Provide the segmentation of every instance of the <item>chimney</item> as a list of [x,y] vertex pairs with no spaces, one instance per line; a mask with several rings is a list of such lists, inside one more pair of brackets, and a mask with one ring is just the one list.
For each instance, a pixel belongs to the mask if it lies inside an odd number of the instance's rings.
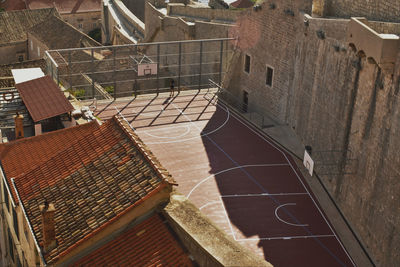
[[42,225],[43,245],[43,249],[46,254],[56,247],[55,228],[55,223],[54,219],[55,209],[54,205],[51,203],[49,204],[46,200],[44,204],[39,206],[41,212],[42,218]]
[[24,137],[23,120],[23,115],[18,114],[18,111],[14,117],[15,125],[15,138],[18,139],[22,138]]

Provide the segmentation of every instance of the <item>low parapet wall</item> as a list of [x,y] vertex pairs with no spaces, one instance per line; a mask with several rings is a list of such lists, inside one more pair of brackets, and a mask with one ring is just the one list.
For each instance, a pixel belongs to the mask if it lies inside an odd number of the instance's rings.
[[170,225],[177,234],[184,245],[200,266],[247,266],[272,267],[272,265],[234,241],[212,223],[208,218],[201,214],[200,210],[193,205],[187,198],[182,195],[177,194],[173,194],[170,199],[170,203],[164,208],[163,212]]
[[354,45],[358,51],[363,51],[367,57],[371,57],[379,64],[396,63],[397,55],[399,51],[400,43],[400,39],[398,35],[392,34],[382,34],[378,33],[369,26],[367,19],[363,18],[351,18],[348,28],[347,35],[347,42]]
[[238,11],[223,9],[210,9],[212,8],[196,5],[172,4],[168,4],[167,11],[168,16],[179,16],[191,18],[195,20],[218,21],[232,23],[236,21],[238,16],[242,11]]

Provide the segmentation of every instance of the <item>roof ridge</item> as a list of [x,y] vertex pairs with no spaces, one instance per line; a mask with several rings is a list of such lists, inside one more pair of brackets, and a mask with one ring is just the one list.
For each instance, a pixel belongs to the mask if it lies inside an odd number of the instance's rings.
[[160,179],[164,180],[172,184],[176,183],[172,178],[172,177],[169,173],[161,164],[155,156],[151,151],[134,131],[134,130],[129,123],[121,114],[114,115],[112,118],[115,122],[119,124],[121,128],[129,139],[131,140],[137,149],[141,152],[143,156],[150,164],[156,172]]

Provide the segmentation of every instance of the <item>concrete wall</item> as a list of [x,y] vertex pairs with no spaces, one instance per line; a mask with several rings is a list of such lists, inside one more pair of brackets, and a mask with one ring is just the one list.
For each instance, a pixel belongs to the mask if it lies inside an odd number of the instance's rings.
[[[261,12],[249,11],[239,18],[237,30],[239,38],[237,51],[235,55],[236,63],[232,65],[225,84],[231,92],[241,99],[244,90],[248,92],[250,108],[257,108],[260,112],[273,115],[278,124],[286,124],[293,128],[304,144],[311,145],[317,171],[343,211],[379,265],[384,266],[395,266],[400,260],[400,238],[396,233],[400,232],[400,201],[399,192],[400,141],[397,137],[400,131],[400,83],[400,51],[397,55],[396,62],[391,70],[381,68],[358,51],[354,51],[346,42],[346,36],[349,20],[336,20],[311,18],[300,13],[302,1],[287,1],[276,4],[276,9],[270,9],[268,0],[262,6]],[[273,83],[270,87],[265,84],[266,71],[266,64],[274,69]],[[250,73],[244,72],[244,59],[246,54],[251,57]],[[287,10],[295,11],[293,17]]]
[[0,64],[7,64],[14,63],[19,61],[18,58],[19,55],[23,55],[25,61],[27,58],[27,43],[26,41],[22,41],[20,42],[3,45],[0,45]]
[[352,16],[355,17],[359,17],[361,16],[371,20],[385,21],[396,22],[400,22],[400,2],[397,0],[372,0],[374,1],[366,0],[314,0],[314,12],[320,15],[324,16],[337,17],[348,18]]

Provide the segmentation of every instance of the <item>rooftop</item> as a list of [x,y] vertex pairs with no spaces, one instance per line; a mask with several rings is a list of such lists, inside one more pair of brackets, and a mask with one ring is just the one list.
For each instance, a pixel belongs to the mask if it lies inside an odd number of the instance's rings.
[[33,229],[35,235],[40,244],[43,240],[41,225],[41,214],[38,206],[46,201],[55,205],[56,209],[55,218],[57,247],[44,256],[47,263],[52,264],[61,256],[81,242],[88,239],[111,222],[117,219],[133,207],[142,202],[145,198],[159,191],[168,185],[169,174],[163,169],[126,122],[121,117],[113,117],[83,138],[79,139],[57,153],[53,157],[27,172],[15,178],[15,186]]
[[71,13],[91,12],[96,11],[101,11],[101,0],[82,0],[78,1],[74,0],[26,0],[28,9],[37,9],[44,8],[55,7],[60,14]]
[[253,6],[255,4],[252,1],[248,0],[238,0],[230,4],[232,6],[236,8],[248,8]]
[[101,46],[98,42],[78,30],[71,25],[65,22],[59,18],[55,16],[51,16],[45,21],[29,29],[29,33],[33,35],[40,41],[46,45],[48,49],[73,48],[89,46],[91,47],[96,46]]
[[83,258],[74,263],[72,266],[162,266],[193,266],[192,262],[177,241],[161,218],[159,214],[153,214],[152,216],[122,233],[115,238]]
[[74,108],[66,98],[57,85],[49,76],[44,76],[44,77],[20,83],[15,85],[18,91],[34,122],[36,122],[53,117],[72,111]]
[[25,41],[27,39],[26,34],[26,30],[45,20],[50,16],[55,15],[57,11],[53,8],[46,8],[48,9],[29,10],[25,10],[4,12],[0,12],[0,44],[9,44],[15,42]]
[[38,136],[31,137],[20,139],[7,143],[0,144],[0,159],[2,167],[7,179],[8,184],[13,195],[15,201],[17,200],[15,192],[11,184],[11,178],[16,177],[22,174],[27,173],[32,169],[51,158],[59,152],[69,147],[73,143],[80,139],[81,139],[90,134],[100,127],[96,120],[89,123],[43,134]]

